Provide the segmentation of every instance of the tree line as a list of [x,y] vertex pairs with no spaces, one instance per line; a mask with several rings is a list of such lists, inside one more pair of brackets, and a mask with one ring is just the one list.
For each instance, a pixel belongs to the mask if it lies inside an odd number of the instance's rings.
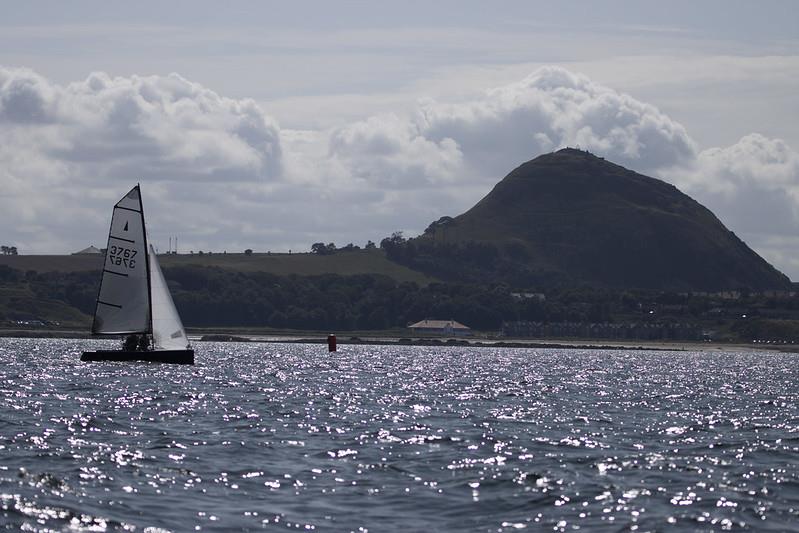
[[[313,244],[312,245],[310,251],[318,255],[330,255],[339,252],[349,252],[361,250],[360,246],[350,243],[340,248],[338,248],[333,242],[326,244],[322,242],[318,242]],[[369,240],[364,247],[365,250],[371,250],[376,248],[375,243]]]
[[[762,328],[752,319],[763,318],[798,319],[799,299],[771,299],[754,295],[731,301],[668,292],[611,290],[583,287],[548,290],[546,295],[521,292],[505,283],[434,283],[424,286],[409,282],[399,282],[382,275],[352,275],[286,276],[257,272],[237,272],[216,267],[188,265],[163,269],[177,308],[188,327],[263,327],[334,331],[381,330],[404,327],[422,319],[454,319],[474,329],[488,331],[498,331],[504,322],[523,321],[550,323],[570,322],[607,323],[699,321],[713,329],[731,324],[743,336],[762,335]],[[21,288],[24,284],[37,298],[61,301],[89,316],[93,314],[98,292],[99,272],[22,272],[0,264],[0,287]],[[742,308],[749,318],[741,320]]]
[[[603,320],[609,317],[605,304],[598,302],[587,307],[563,305],[553,302],[516,298],[505,284],[435,283],[425,286],[410,282],[398,282],[383,275],[355,275],[283,276],[259,272],[237,272],[215,267],[188,265],[163,269],[177,308],[185,324],[190,327],[235,326],[347,331],[352,330],[376,330],[405,327],[410,323],[425,319],[453,319],[479,330],[498,330],[504,320]],[[99,282],[99,272],[23,272],[0,265],[0,284],[27,284],[36,297],[62,301],[88,315],[94,312]]]

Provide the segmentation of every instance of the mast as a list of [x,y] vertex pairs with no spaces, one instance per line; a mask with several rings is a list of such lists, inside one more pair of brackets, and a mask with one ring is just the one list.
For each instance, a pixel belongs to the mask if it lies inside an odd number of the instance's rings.
[[141,194],[140,185],[138,182],[136,187],[139,192],[141,207],[141,213],[140,213],[143,231],[143,237],[145,253],[146,278],[147,282],[148,314],[148,329],[147,333],[152,334],[153,330],[152,303],[152,285],[151,277],[149,255],[150,252],[147,240],[147,234],[144,216],[143,200]]

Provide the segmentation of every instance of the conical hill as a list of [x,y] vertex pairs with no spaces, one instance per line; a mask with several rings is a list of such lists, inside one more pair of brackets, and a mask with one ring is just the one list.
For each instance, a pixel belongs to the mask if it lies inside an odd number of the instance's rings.
[[[437,249],[446,255],[471,246],[479,252],[481,244],[493,256],[495,277],[517,284],[582,284],[620,288],[642,288],[672,290],[778,289],[790,286],[789,279],[769,264],[722,224],[712,212],[668,183],[636,173],[584,151],[569,148],[541,156],[518,167],[500,181],[488,195],[466,212],[454,218],[444,218],[430,226],[424,235],[412,241],[418,249],[426,249],[429,257],[416,264],[431,267],[439,277],[446,274],[446,265],[431,259]],[[483,277],[491,274],[492,268],[484,259],[478,268],[453,268],[459,273]]]

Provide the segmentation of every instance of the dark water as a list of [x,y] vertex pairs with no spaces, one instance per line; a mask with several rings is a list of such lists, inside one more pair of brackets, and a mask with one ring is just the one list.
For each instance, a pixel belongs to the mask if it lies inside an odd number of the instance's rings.
[[196,366],[79,363],[80,350],[101,345],[90,341],[0,339],[0,522],[6,529],[98,531],[114,530],[159,531],[266,529],[281,531],[508,531],[520,529],[556,531],[793,530],[799,526],[799,416],[796,354],[756,354],[345,346],[331,357],[322,345],[199,343]]

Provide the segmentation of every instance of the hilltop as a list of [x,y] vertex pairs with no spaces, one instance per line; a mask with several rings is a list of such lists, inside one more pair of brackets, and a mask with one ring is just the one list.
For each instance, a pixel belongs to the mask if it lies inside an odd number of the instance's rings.
[[441,277],[502,280],[520,286],[587,285],[614,288],[635,288],[665,290],[786,289],[791,281],[752,250],[705,207],[666,182],[640,174],[581,150],[568,148],[533,159],[510,172],[492,191],[468,211],[454,218],[445,217],[430,225],[423,235],[389,248],[389,256],[407,265]]

